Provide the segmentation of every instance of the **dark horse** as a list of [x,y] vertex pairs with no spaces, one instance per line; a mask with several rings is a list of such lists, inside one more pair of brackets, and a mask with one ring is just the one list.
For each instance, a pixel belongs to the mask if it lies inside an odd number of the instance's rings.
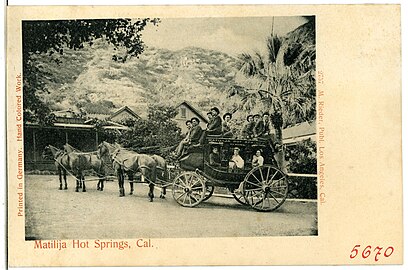
[[156,181],[156,164],[155,160],[151,157],[145,154],[139,154],[133,151],[127,150],[122,148],[118,145],[113,145],[109,143],[104,141],[98,147],[98,153],[100,157],[108,157],[111,159],[113,166],[118,178],[119,190],[119,196],[125,196],[124,183],[124,174],[126,173],[129,177],[131,188],[130,194],[133,194],[133,175],[138,172],[139,172],[148,180],[149,184],[149,191],[148,195],[152,203],[154,196],[154,184]]
[[84,157],[78,156],[74,153],[67,153],[51,145],[45,147],[43,154],[43,158],[47,158],[52,157],[55,161],[55,165],[57,169],[59,175],[60,185],[60,191],[62,188],[62,174],[64,178],[65,185],[64,189],[67,189],[67,183],[66,178],[67,170],[70,170],[75,177],[77,182],[76,189],[77,193],[82,185],[83,192],[87,191],[86,190],[85,184],[83,181],[83,176],[84,164],[86,163],[86,159]]
[[[61,150],[51,145],[47,145],[49,146],[46,146],[42,154],[42,158],[45,159],[52,159],[56,162],[54,162],[57,172],[59,176],[59,181],[60,183],[59,190],[63,190],[62,177],[64,180],[65,184],[64,189],[67,190],[67,186],[66,173],[67,173],[66,169],[68,165],[65,161],[67,160],[65,158],[63,162],[63,157],[67,154]],[[65,163],[65,165],[62,164]]]
[[96,173],[99,178],[99,180],[97,186],[97,190],[103,191],[104,185],[104,179],[106,175],[105,170],[105,165],[102,159],[98,156],[97,151],[93,152],[81,152],[72,146],[68,144],[64,144],[64,149],[66,153],[76,153],[81,156],[85,157],[86,161],[83,165],[83,169],[86,170],[92,170]]

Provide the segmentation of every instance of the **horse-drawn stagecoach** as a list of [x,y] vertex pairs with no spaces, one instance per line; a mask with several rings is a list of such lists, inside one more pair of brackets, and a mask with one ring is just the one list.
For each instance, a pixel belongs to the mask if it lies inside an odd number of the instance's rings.
[[[174,166],[169,166],[164,158],[159,156],[142,154],[123,148],[118,145],[105,142],[100,144],[97,151],[91,156],[81,157],[81,153],[71,154],[71,159],[76,156],[80,157],[75,168],[65,167],[62,163],[64,155],[70,155],[61,153],[53,156],[56,161],[57,169],[71,169],[79,172],[77,179],[77,192],[79,180],[83,177],[81,168],[89,167],[93,170],[92,163],[101,164],[96,162],[96,158],[107,159],[112,163],[118,179],[120,196],[125,196],[124,185],[125,175],[128,175],[131,189],[130,194],[133,194],[133,183],[141,181],[136,179],[138,175],[143,177],[149,185],[149,196],[151,201],[153,200],[154,186],[162,189],[161,198],[165,195],[167,187],[171,186],[173,198],[181,205],[187,207],[193,207],[210,198],[216,186],[228,189],[239,203],[250,206],[259,211],[272,211],[283,205],[288,193],[288,184],[286,176],[277,166],[274,161],[272,148],[268,141],[257,139],[241,139],[225,138],[217,136],[208,136],[205,145],[190,147],[178,160],[174,162]],[[234,148],[239,148],[243,163],[239,168],[231,168],[229,165]],[[254,167],[251,160],[255,150],[263,151],[264,160],[263,165]],[[219,156],[219,162],[215,164],[211,162],[211,152],[215,147]],[[60,189],[62,188],[61,175],[60,177]],[[89,160],[90,164],[86,164],[85,160]]]
[[[187,154],[179,159],[179,167],[184,171],[176,176],[172,185],[172,193],[174,198],[180,205],[188,207],[193,207],[208,199],[212,196],[215,187],[220,187],[227,188],[238,202],[242,204],[249,205],[253,208],[259,211],[272,211],[283,205],[288,193],[288,184],[286,176],[277,166],[273,156],[273,152],[268,141],[256,139],[238,139],[226,138],[215,136],[208,136],[206,144],[200,147],[193,147],[189,149]],[[229,164],[234,148],[239,148],[245,165],[241,168],[230,168]],[[263,165],[254,167],[251,161],[255,150],[262,150],[265,160]],[[213,148],[217,148],[221,162],[218,164],[211,164],[210,156]]]

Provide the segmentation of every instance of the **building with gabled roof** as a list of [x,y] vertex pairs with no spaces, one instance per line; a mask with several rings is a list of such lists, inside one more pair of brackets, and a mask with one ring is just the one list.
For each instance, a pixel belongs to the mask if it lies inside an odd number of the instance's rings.
[[103,132],[100,132],[94,123],[95,119],[104,121],[104,125],[100,128],[104,130],[110,130],[114,132],[122,132],[130,128],[119,123],[126,118],[136,119],[141,118],[128,107],[124,106],[112,114],[87,115],[87,120],[81,112],[76,112],[72,109],[57,111],[53,112],[56,120],[53,125],[47,126],[42,126],[37,123],[26,122],[24,126],[24,152],[26,169],[51,169],[53,165],[53,161],[45,160],[42,157],[42,152],[46,145],[52,145],[61,149],[64,144],[68,143],[80,150],[86,152],[95,150],[100,142],[106,139]]
[[115,122],[120,122],[123,120],[127,119],[131,119],[135,120],[140,119],[140,116],[138,115],[132,110],[127,106],[123,106],[107,118],[107,119],[112,121]]
[[190,118],[197,117],[200,121],[200,125],[204,130],[206,127],[207,122],[208,124],[208,119],[201,112],[188,102],[186,101],[182,101],[177,107],[176,105],[176,109],[179,113],[175,116],[174,120],[181,129],[183,133],[187,133],[187,128],[185,124],[186,121],[192,119]]

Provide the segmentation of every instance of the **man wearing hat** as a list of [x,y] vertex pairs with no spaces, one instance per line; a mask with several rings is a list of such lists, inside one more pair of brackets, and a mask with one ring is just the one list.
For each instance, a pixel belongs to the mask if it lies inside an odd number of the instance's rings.
[[205,140],[207,135],[221,135],[222,133],[222,121],[220,116],[219,115],[220,112],[218,108],[216,107],[214,107],[210,109],[210,110],[212,117],[209,122],[206,129],[204,131],[201,136],[200,141],[199,139],[200,144],[204,144]]
[[199,124],[200,120],[196,117],[192,117],[194,118],[191,118],[191,122],[192,126],[189,132],[189,136],[188,140],[182,140],[179,144],[176,150],[176,152],[175,154],[177,158],[181,156],[183,152],[186,145],[191,145],[198,144],[200,138],[202,134],[202,130]]
[[222,123],[222,127],[223,137],[233,137],[233,133],[232,133],[230,125],[230,121],[232,118],[232,114],[228,112],[224,114],[223,117],[224,122]]
[[254,123],[253,128],[251,132],[252,132],[252,137],[254,136],[255,132],[255,127],[256,125],[259,121],[261,117],[259,114],[254,114],[253,117]]
[[236,148],[233,148],[233,154],[229,162],[229,169],[233,170],[236,169],[243,169],[245,163],[241,156],[239,154],[240,149],[238,147],[234,147]]
[[253,137],[253,131],[255,124],[253,115],[248,115],[247,118],[247,122],[244,126],[241,132],[241,134],[242,138],[249,139]]
[[207,111],[207,117],[208,119],[207,128],[209,124],[212,120],[213,118],[213,116],[211,112],[210,110],[208,113]]
[[269,113],[265,112],[260,120],[255,124],[254,133],[254,137],[257,138],[268,138],[270,132]]
[[193,117],[192,119],[191,117],[192,127],[190,133],[190,140],[193,145],[198,143],[202,134],[203,131],[199,124],[200,122],[200,121],[197,117]]

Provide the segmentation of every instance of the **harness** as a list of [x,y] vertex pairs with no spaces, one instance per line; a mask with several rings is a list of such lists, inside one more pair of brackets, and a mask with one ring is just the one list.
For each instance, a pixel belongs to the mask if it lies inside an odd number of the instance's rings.
[[[123,153],[124,151],[121,153],[125,155],[128,154],[128,156],[122,157],[118,157],[118,156],[122,149],[120,148],[119,148],[115,150],[111,155],[112,162],[116,162],[121,168],[119,168],[127,172],[138,173],[142,173],[142,176],[150,183],[154,183],[154,182],[141,172],[140,169],[146,169],[150,171],[151,171],[151,168],[149,166],[145,165],[139,165],[138,163],[138,170],[134,170],[130,168],[127,168],[124,163],[135,155],[137,155],[137,153],[133,153],[126,150],[128,153]],[[132,182],[136,182],[138,181],[134,181]]]
[[[70,155],[64,151],[58,149],[57,155],[55,155],[54,160],[56,162],[70,175],[76,179],[78,181],[91,181],[102,180],[109,181],[107,180],[113,177],[107,177],[107,176],[95,178],[91,178],[86,180],[79,179],[64,166],[58,159],[60,157],[67,156],[67,160],[69,164],[70,160]],[[92,169],[97,175],[101,175],[99,173]],[[78,154],[90,154],[88,153],[84,153],[78,152]],[[91,154],[90,156],[90,162],[91,160]],[[102,162],[101,165],[102,167]]]

